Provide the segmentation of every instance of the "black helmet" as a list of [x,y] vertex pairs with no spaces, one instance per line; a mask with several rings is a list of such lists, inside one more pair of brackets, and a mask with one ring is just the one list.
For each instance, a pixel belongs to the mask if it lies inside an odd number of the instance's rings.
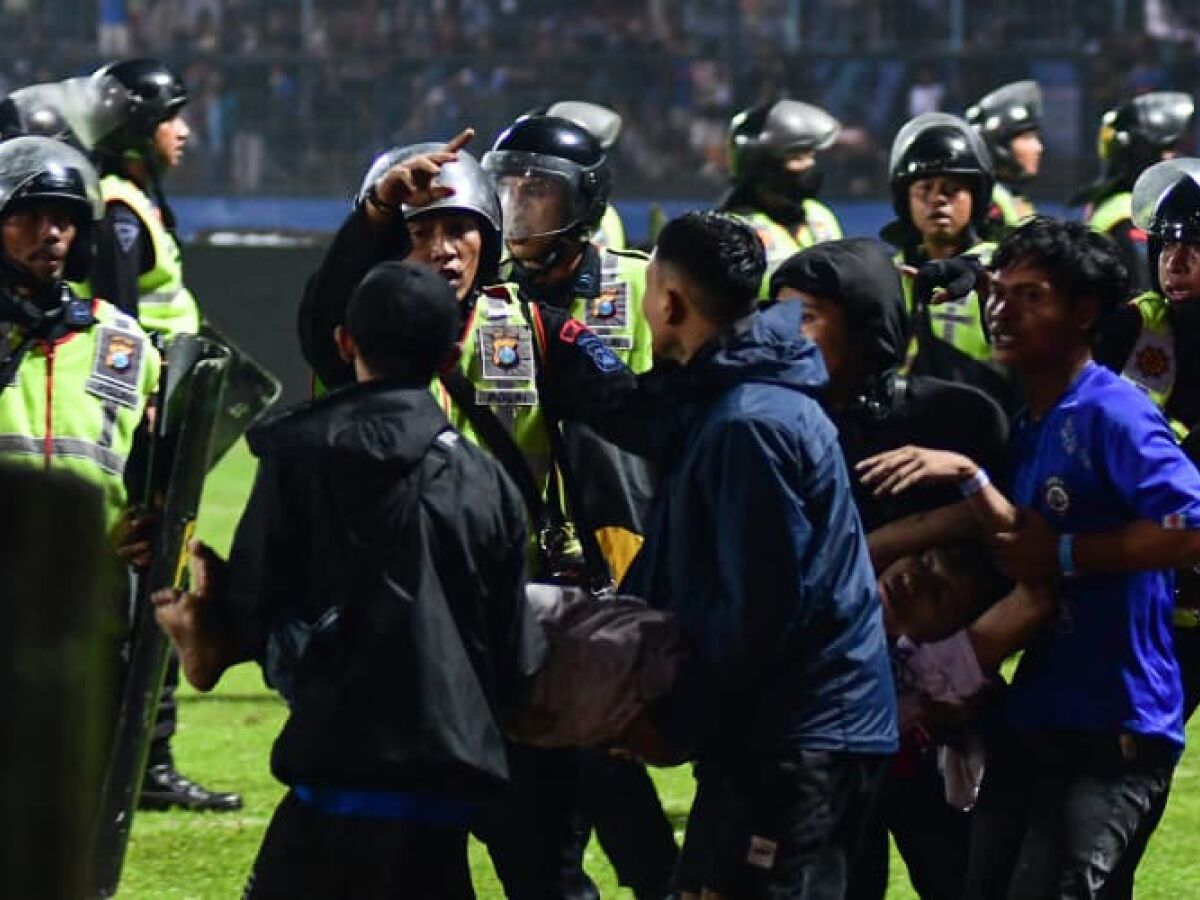
[[[421,207],[404,205],[402,209],[406,221],[441,211],[471,213],[479,219],[483,238],[483,248],[475,286],[490,284],[497,279],[502,249],[502,224],[500,204],[493,184],[476,159],[468,152],[459,149],[457,161],[444,164],[437,179],[437,184],[453,188],[454,193]],[[394,164],[418,155],[434,153],[443,149],[445,144],[430,142],[394,148],[378,156],[364,176],[358,196],[361,203],[367,192]]]
[[67,119],[59,103],[55,102],[58,85],[53,83],[31,85],[13,92],[0,103],[0,141],[20,136],[41,136],[63,141],[77,148],[82,148],[79,140]]
[[616,111],[602,105],[584,101],[565,100],[553,103],[545,109],[544,114],[550,116],[566,119],[579,125],[593,135],[606,152],[616,145],[623,123],[622,117]]
[[81,77],[26,86],[13,92],[0,106],[0,139],[23,135],[34,135],[55,138],[87,153],[94,147],[99,137],[119,127],[122,122],[125,90],[112,78]]
[[1131,99],[1104,114],[1098,138],[1098,151],[1103,167],[1102,181],[1130,188],[1139,174],[1148,167],[1161,160],[1162,154],[1179,142],[1188,127],[1194,111],[1194,101],[1190,95],[1180,92],[1152,92]]
[[[606,155],[598,140],[584,128],[570,120],[551,116],[532,116],[517,121],[498,137],[492,149],[483,155],[482,166],[495,182],[500,197],[506,238],[521,239],[540,236],[557,235],[582,243],[589,241],[605,212],[612,180]],[[558,213],[551,222],[542,215],[548,208],[537,209],[529,205],[514,179],[534,179],[560,197]]]
[[83,154],[59,141],[39,136],[22,136],[0,143],[0,218],[28,203],[50,200],[65,201],[73,211],[77,233],[65,262],[64,280],[77,281],[86,278],[93,252],[94,227],[104,216],[104,204],[96,171]]
[[972,199],[972,224],[980,225],[989,212],[995,177],[994,169],[988,150],[979,134],[962,119],[943,113],[933,112],[917,116],[902,127],[892,144],[889,163],[889,176],[894,210],[902,223],[911,223],[908,195],[909,186],[917,180],[938,175],[952,175],[964,177],[970,182]]
[[1178,242],[1200,246],[1200,158],[1178,158],[1160,162],[1146,169],[1135,182],[1132,193],[1132,222],[1147,233],[1151,280],[1155,290],[1161,290],[1158,274],[1158,261],[1164,244]]
[[1017,136],[1040,129],[1043,112],[1043,98],[1041,89],[1036,81],[1026,80],[1004,85],[989,93],[966,110],[965,119],[980,135],[987,145],[998,172],[1008,180],[1018,180],[1026,175],[1012,155],[1010,143]]
[[151,59],[134,59],[108,64],[92,75],[99,87],[98,94],[117,107],[111,129],[105,133],[97,135],[97,150],[117,156],[133,154],[148,159],[150,144],[159,125],[175,116],[188,101],[187,91],[181,79],[162,62]]
[[840,123],[825,111],[815,106],[795,100],[785,99],[756,106],[737,114],[731,121],[729,131],[729,154],[731,174],[735,181],[742,182],[754,179],[774,169],[790,155],[798,152],[825,150],[833,144],[840,130]]

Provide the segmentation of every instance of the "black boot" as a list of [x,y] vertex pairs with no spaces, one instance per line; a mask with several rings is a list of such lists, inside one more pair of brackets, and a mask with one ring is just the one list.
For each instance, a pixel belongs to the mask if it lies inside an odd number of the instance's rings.
[[236,811],[244,807],[241,794],[212,791],[192,781],[177,771],[172,763],[168,762],[149,766],[146,772],[139,801],[139,809],[147,810],[183,809],[197,811]]

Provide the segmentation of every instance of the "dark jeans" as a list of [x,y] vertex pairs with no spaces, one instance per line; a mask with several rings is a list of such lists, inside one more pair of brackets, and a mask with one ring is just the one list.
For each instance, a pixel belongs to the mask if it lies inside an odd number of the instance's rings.
[[309,808],[290,791],[275,811],[243,894],[243,900],[293,900],[310,897],[325,900],[406,900],[418,897],[430,900],[474,900],[467,855],[467,827],[433,825],[374,818],[331,815]]
[[[1150,838],[1165,812],[1169,794],[1169,787],[1151,811],[1133,840],[1118,869],[1113,875],[1103,895],[1104,900],[1129,900],[1133,897],[1134,877]],[[1177,657],[1181,668],[1184,692],[1184,714],[1185,722],[1191,718],[1200,703],[1200,627],[1174,628],[1173,638]]]
[[1117,734],[1054,733],[999,737],[989,748],[987,769],[973,817],[965,896],[971,900],[1006,898],[1025,900],[1101,897],[1136,836],[1167,793],[1175,763],[1175,749],[1159,741],[1142,738],[1127,740],[1124,750]]
[[508,900],[600,900],[597,888],[584,871],[582,862],[590,830],[582,809],[580,753],[574,750],[544,750],[509,744],[511,784],[501,794],[481,806],[471,831],[486,845]]
[[893,835],[915,891],[922,900],[961,900],[970,836],[970,819],[968,814],[952,807],[945,800],[944,782],[937,768],[935,753],[904,757],[893,764],[884,780],[874,812],[867,824],[859,860],[853,871],[847,897],[851,900],[883,900],[887,892],[889,860],[888,833]]
[[584,807],[594,826],[599,843],[611,862],[619,883],[642,897],[668,894],[678,854],[673,827],[664,812],[655,787],[643,765],[597,750],[584,750],[581,755]]
[[820,751],[799,751],[779,760],[745,760],[737,764],[702,764],[697,767],[697,791],[688,824],[676,883],[680,890],[698,893],[705,888],[731,900],[840,900],[845,896],[850,873],[888,761],[886,756]]
[[179,663],[177,654],[173,648],[169,652],[168,661],[161,694],[150,739],[150,744],[147,762],[147,767],[162,764],[174,764],[170,743],[176,731],[178,708],[176,698],[176,691],[179,681]]

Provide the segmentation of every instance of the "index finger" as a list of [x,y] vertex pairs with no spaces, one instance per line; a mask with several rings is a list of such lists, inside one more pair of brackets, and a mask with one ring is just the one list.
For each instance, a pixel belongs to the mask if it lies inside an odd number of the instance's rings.
[[918,273],[918,269],[910,265],[902,264],[897,267],[903,274],[914,278]]
[[443,152],[453,153],[465,146],[475,136],[475,130],[471,127],[466,127],[457,135],[444,145]]

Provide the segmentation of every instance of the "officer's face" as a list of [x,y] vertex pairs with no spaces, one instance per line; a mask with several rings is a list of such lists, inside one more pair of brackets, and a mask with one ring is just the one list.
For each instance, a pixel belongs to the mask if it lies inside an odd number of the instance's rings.
[[61,278],[67,255],[78,231],[69,205],[60,201],[49,201],[31,205],[5,216],[0,222],[5,257],[29,272],[36,281],[45,283]]
[[173,117],[159,124],[154,135],[154,149],[160,160],[167,168],[173,168],[180,163],[191,132],[186,120],[182,114],[178,114]]
[[1158,260],[1158,276],[1165,297],[1172,302],[1192,300],[1200,298],[1200,245],[1178,242],[1164,244]]
[[536,261],[544,255],[568,221],[569,203],[564,183],[555,177],[538,174],[503,176],[498,183],[498,192],[503,210],[506,243],[512,256],[521,261]]
[[409,221],[408,226],[413,246],[409,259],[436,268],[455,291],[456,298],[461,302],[466,298],[475,284],[478,273],[483,243],[483,237],[475,215],[463,212],[429,213]]
[[1032,177],[1038,175],[1043,148],[1039,133],[1035,130],[1018,135],[1010,141],[1010,149],[1014,160],[1026,175]]
[[802,331],[820,350],[832,383],[837,384],[852,376],[850,361],[850,348],[845,325],[844,310],[834,302],[790,287],[783,287],[776,297],[782,301],[791,300],[803,303]]
[[924,238],[940,243],[959,241],[969,225],[972,211],[972,201],[969,183],[964,179],[953,176],[934,176],[917,180],[910,185],[909,192],[910,213],[915,227]]
[[1091,327],[1098,315],[1096,302],[1085,299],[1073,300],[1052,282],[1048,274],[1036,266],[1019,261],[995,273],[986,309],[994,360],[1022,372],[1034,373],[1044,369],[1057,369],[1078,350],[1089,345]]

